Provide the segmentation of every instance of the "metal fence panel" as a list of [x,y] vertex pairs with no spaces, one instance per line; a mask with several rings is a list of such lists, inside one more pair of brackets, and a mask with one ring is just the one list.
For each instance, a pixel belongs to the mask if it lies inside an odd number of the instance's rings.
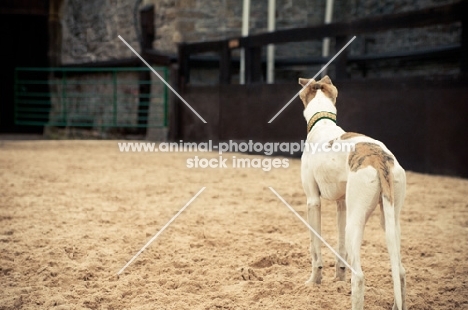
[[[140,67],[133,68],[15,68],[15,123],[21,125],[53,126],[58,127],[79,127],[98,128],[123,127],[145,128],[152,127],[167,127],[168,101],[168,89],[159,78],[152,74],[149,79],[142,79],[142,72],[148,72],[150,68]],[[158,66],[156,69],[164,79],[168,80],[168,68]],[[145,92],[141,91],[143,85],[149,85],[149,91]]]

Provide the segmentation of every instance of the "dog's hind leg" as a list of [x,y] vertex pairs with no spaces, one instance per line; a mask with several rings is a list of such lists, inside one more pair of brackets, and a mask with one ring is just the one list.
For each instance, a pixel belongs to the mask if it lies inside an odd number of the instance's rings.
[[[346,216],[346,205],[345,200],[337,201],[337,216],[338,238],[338,253],[342,258],[346,260],[347,254],[346,256],[345,238]],[[345,265],[342,260],[336,257],[335,272],[335,280],[340,281],[345,281],[346,269]]]
[[[394,185],[395,197],[394,196],[395,201],[394,205],[395,211],[395,225],[396,239],[397,251],[399,255],[399,261],[400,283],[401,287],[402,309],[400,310],[406,310],[407,308],[405,299],[406,295],[406,274],[405,270],[401,261],[401,237],[400,216],[400,212],[402,208],[404,202],[406,191],[406,177],[405,173],[403,169],[399,171],[395,172],[395,181]],[[399,310],[395,302],[392,310]]]
[[347,253],[351,267],[353,268],[351,277],[352,297],[351,295],[352,305],[352,310],[363,310],[364,306],[364,299],[365,281],[363,272],[361,267],[360,254],[365,225],[368,218],[377,205],[380,195],[380,184],[376,171],[370,167],[355,172],[351,172],[348,178],[346,197],[347,216],[347,220],[345,232],[346,244]]
[[352,302],[352,310],[362,310],[364,306],[364,296],[365,282],[360,260],[360,249],[363,237],[364,225],[365,220],[364,217],[357,217],[355,216],[353,220],[348,220],[346,227],[346,246],[350,264],[353,269],[351,276],[351,286],[352,294],[351,298]]
[[[304,186],[307,197],[307,207],[308,223],[320,236],[321,232],[321,205],[319,192],[318,187],[313,181],[313,184],[309,183]],[[322,271],[323,265],[321,253],[321,243],[320,239],[316,237],[314,233],[310,233],[311,238],[311,242],[310,249],[312,260],[312,272],[311,276],[305,284],[320,284],[322,277]]]

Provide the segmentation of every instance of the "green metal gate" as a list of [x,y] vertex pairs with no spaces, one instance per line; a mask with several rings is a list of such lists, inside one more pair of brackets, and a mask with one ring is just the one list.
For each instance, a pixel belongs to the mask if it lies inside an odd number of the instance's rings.
[[[21,125],[53,126],[60,127],[85,127],[94,128],[129,127],[141,128],[156,127],[167,127],[168,111],[168,90],[166,85],[153,73],[148,74],[149,68],[139,67],[132,68],[15,68],[15,123]],[[168,77],[168,67],[153,68],[167,81]]]

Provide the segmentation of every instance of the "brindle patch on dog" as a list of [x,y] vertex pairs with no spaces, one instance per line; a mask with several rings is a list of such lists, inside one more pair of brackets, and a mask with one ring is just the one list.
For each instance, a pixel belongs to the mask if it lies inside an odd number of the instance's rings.
[[330,148],[332,146],[335,141],[340,140],[345,140],[350,139],[356,137],[366,137],[365,135],[357,133],[351,132],[347,132],[341,136],[340,137],[329,141]]
[[336,100],[338,93],[337,88],[332,84],[331,80],[328,76],[324,76],[320,81],[311,80],[313,81],[308,85],[310,79],[299,78],[299,84],[305,87],[301,91],[299,95],[303,102],[305,109],[311,100],[315,98],[317,90],[321,90],[325,95],[331,99],[334,104],[336,104]]
[[385,152],[379,145],[372,143],[357,143],[355,146],[355,150],[349,154],[348,163],[351,170],[355,172],[360,169],[370,166],[377,170],[379,177],[383,196],[387,198],[392,205],[393,203],[393,175],[391,172],[394,165],[394,160],[393,156]]
[[347,132],[341,136],[340,139],[343,140],[350,139],[352,138],[362,136],[360,137],[365,137],[365,135],[353,132]]

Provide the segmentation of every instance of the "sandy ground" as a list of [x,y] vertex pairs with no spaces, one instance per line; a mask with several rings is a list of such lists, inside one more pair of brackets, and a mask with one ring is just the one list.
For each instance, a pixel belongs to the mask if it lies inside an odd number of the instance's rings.
[[[346,282],[334,282],[334,258],[328,249],[323,246],[324,278],[321,286],[304,286],[310,274],[309,235],[302,223],[269,191],[268,186],[274,187],[301,215],[305,215],[305,196],[301,187],[299,160],[289,160],[290,168],[265,172],[260,169],[187,169],[185,160],[194,156],[217,157],[217,154],[169,153],[119,153],[116,141],[2,141],[0,145],[0,309],[295,309],[350,309],[350,291],[349,270]],[[402,214],[402,256],[407,272],[408,291],[407,298],[410,309],[468,309],[468,180],[408,172],[407,198]],[[392,309],[393,299],[390,265],[383,234],[379,224],[379,210],[375,211],[367,224],[362,253],[362,262],[366,280],[366,309]],[[169,228],[118,277],[117,273],[158,230],[203,187],[207,188]],[[323,237],[336,246],[335,206],[331,202],[323,201]]]

